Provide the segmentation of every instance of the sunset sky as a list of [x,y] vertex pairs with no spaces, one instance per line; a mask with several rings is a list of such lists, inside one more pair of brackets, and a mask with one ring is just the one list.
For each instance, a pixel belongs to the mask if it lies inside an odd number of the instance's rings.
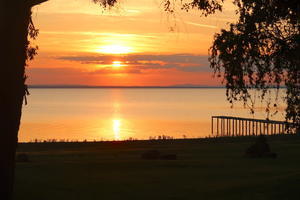
[[233,22],[237,17],[231,3],[225,4],[224,11],[209,17],[200,17],[200,12],[195,10],[188,13],[178,10],[175,16],[169,16],[163,10],[160,0],[122,0],[113,10],[105,11],[97,5],[93,4],[91,0],[49,0],[48,2],[33,8],[33,18],[35,25],[40,31],[39,37],[34,43],[39,46],[39,55],[29,65],[26,72],[29,76],[28,83],[32,85],[87,85],[110,86],[163,86],[189,84],[200,85],[220,85],[220,80],[212,79],[212,72],[209,68],[208,60],[208,50],[212,43],[214,33],[219,32],[221,28],[226,28],[229,22]]

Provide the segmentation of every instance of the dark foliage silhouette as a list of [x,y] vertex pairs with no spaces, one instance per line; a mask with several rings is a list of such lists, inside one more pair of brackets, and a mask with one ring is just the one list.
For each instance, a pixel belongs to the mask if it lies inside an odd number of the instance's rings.
[[234,2],[238,7],[239,18],[237,22],[230,25],[229,30],[221,30],[221,33],[215,35],[214,41],[211,50],[210,64],[216,75],[223,77],[227,90],[226,94],[228,100],[232,103],[235,101],[242,101],[250,107],[252,114],[254,111],[255,97],[251,94],[250,90],[254,89],[259,92],[261,99],[267,98],[266,111],[269,117],[271,107],[277,107],[277,101],[269,100],[266,96],[270,91],[270,89],[275,87],[278,93],[280,86],[286,86],[286,95],[285,100],[287,104],[286,111],[286,120],[295,123],[295,128],[299,130],[300,122],[300,28],[300,2],[296,0],[235,0]]
[[[221,77],[227,89],[226,93],[228,101],[233,104],[236,101],[243,101],[253,114],[254,112],[256,97],[260,97],[261,101],[265,101],[265,110],[269,119],[270,114],[276,114],[278,106],[278,94],[280,86],[286,86],[286,94],[284,98],[287,105],[286,110],[286,120],[294,123],[294,128],[300,132],[300,43],[300,2],[297,0],[234,0],[233,2],[237,7],[236,12],[239,16],[238,22],[230,24],[229,30],[222,29],[221,32],[215,35],[212,47],[210,49],[210,65],[217,77]],[[178,8],[187,11],[194,9],[201,10],[200,14],[206,16],[222,10],[224,0],[188,0],[178,1],[164,0],[165,11],[174,14]],[[277,89],[275,99],[271,99],[271,89]],[[275,112],[271,113],[271,107],[275,108]],[[256,91],[254,94],[250,91]]]
[[260,135],[260,136],[256,138],[256,142],[248,148],[246,149],[245,154],[246,157],[255,158],[260,158],[265,157],[276,158],[277,156],[277,154],[276,153],[272,153],[269,145],[265,136],[264,135]]
[[22,1],[2,0],[0,4],[1,32],[0,30],[1,38],[1,71],[0,88],[1,86],[0,105],[1,110],[0,115],[0,194],[0,198],[5,200],[12,198],[14,177],[15,154],[18,138],[18,133],[20,122],[23,99],[28,92],[25,83],[26,78],[25,71],[26,61],[32,59],[36,53],[37,48],[30,45],[29,38],[35,38],[38,32],[34,27],[31,18],[31,7],[44,1],[42,0],[27,0]]

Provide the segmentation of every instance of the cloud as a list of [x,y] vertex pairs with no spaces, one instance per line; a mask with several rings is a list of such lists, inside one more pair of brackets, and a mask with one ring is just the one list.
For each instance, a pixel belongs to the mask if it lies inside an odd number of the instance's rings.
[[123,69],[118,69],[118,70],[110,68],[106,67],[108,68],[105,68],[94,70],[87,73],[92,75],[99,74],[139,74],[143,72],[139,69],[133,68],[127,69],[129,68]]
[[70,68],[62,67],[60,68],[28,68],[28,70],[30,74],[41,75],[47,75],[58,76],[56,75],[62,76],[79,75],[77,74],[85,72],[80,69],[74,68]]
[[207,61],[208,56],[189,54],[169,54],[163,55],[147,54],[141,55],[143,54],[131,54],[129,55],[107,55],[87,56],[64,56],[58,57],[56,58],[61,60],[76,61],[109,61],[119,59],[123,59],[127,61],[155,61],[174,62],[187,63],[200,62]]
[[191,22],[185,22],[188,24],[200,27],[207,28],[216,29],[219,27],[212,25],[202,24]]
[[41,31],[38,33],[53,35],[79,35],[96,36],[102,36],[117,37],[128,38],[132,37],[147,38],[152,38],[150,39],[158,38],[158,36],[151,35],[135,34],[114,33],[106,32],[101,32],[83,31],[67,31],[69,32],[63,31]]
[[[156,70],[165,71],[173,69],[184,72],[211,72],[211,69],[209,68],[208,57],[203,55],[183,54],[175,54],[161,55],[147,54],[143,55],[137,54],[132,54],[130,55],[113,55],[73,56],[65,56],[57,57],[56,59],[68,61],[78,62],[84,64],[96,65],[101,68],[92,73],[145,73],[150,70]],[[120,61],[125,67],[121,69],[115,70],[110,67],[113,61]]]

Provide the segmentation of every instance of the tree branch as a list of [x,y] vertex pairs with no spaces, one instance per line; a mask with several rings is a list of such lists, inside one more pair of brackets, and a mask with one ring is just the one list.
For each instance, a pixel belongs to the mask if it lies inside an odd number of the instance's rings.
[[26,1],[30,7],[32,7],[36,5],[38,5],[47,1],[49,0],[26,0]]

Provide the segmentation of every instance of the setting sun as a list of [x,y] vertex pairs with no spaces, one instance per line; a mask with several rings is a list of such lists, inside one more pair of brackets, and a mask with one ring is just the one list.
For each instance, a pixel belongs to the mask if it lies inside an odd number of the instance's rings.
[[113,61],[112,63],[112,67],[117,68],[124,66],[121,61]]
[[108,54],[127,54],[133,52],[131,48],[126,46],[118,45],[105,45],[107,46],[103,46],[96,50],[98,52]]

